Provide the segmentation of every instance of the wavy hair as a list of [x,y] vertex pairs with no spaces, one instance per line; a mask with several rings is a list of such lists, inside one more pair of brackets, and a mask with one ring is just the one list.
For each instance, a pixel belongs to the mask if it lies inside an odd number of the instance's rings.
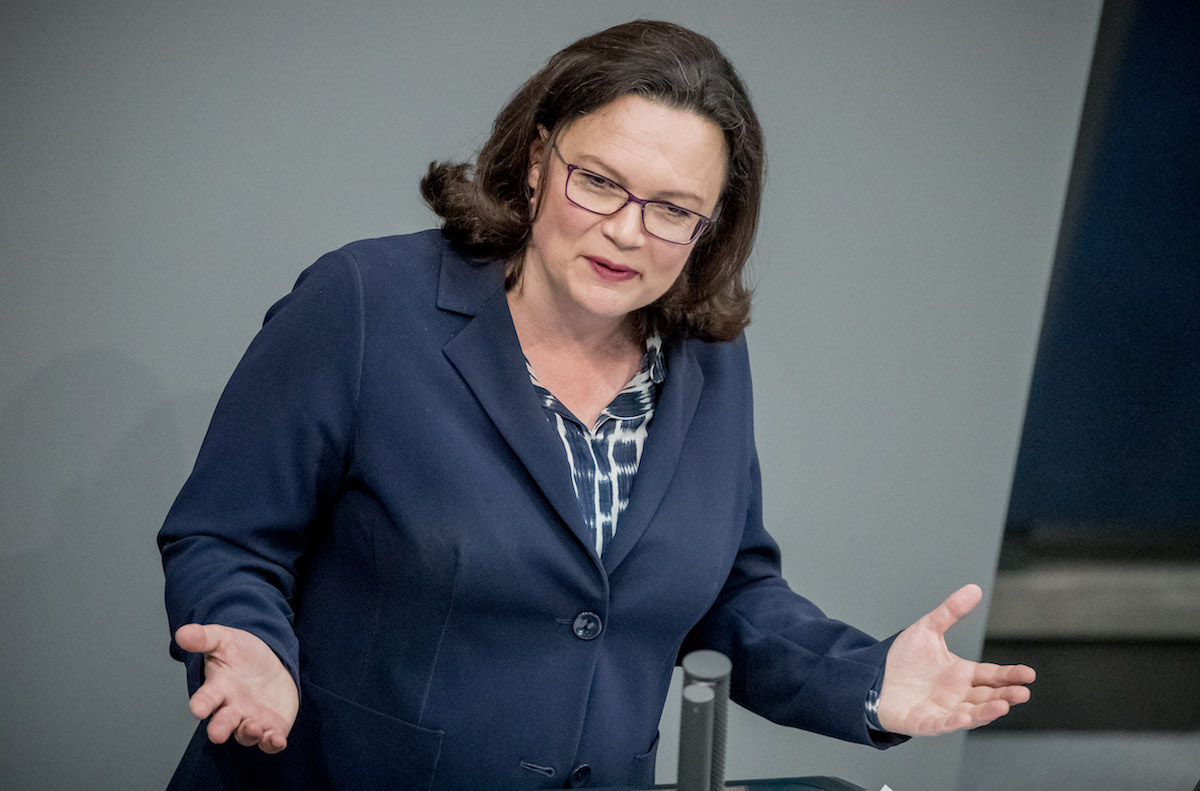
[[[630,94],[693,113],[714,123],[723,131],[728,154],[727,178],[712,225],[700,236],[679,278],[663,296],[634,315],[639,332],[657,331],[667,337],[694,337],[709,340],[731,340],[749,324],[751,290],[744,281],[743,271],[755,238],[765,171],[765,154],[761,128],[747,91],[731,64],[710,39],[677,24],[639,19],[586,37],[558,52],[516,92],[494,121],[491,134],[473,163],[433,162],[419,184],[424,201],[443,219],[442,231],[455,247],[470,257],[506,260],[509,289],[520,280],[522,258],[536,214],[528,190],[529,158],[542,129],[547,130],[552,144],[571,122]],[[543,181],[549,168],[544,161],[541,171]],[[543,147],[547,159],[551,155],[549,143]]]

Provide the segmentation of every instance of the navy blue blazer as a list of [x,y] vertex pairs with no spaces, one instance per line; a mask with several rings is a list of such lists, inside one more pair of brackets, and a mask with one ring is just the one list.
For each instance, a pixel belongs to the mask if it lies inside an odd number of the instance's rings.
[[[869,744],[863,702],[889,646],[827,616],[783,582],[776,545],[763,527],[746,343],[674,342],[666,347],[667,373],[630,501],[603,559],[592,548],[561,446],[532,389],[505,298],[501,264],[465,260],[432,232],[358,242],[325,256],[302,274],[292,292],[273,306],[222,396],[194,468],[160,532],[170,628],[191,622],[224,624],[254,632],[275,650],[300,685],[302,706],[287,749],[274,757],[231,743],[214,747],[199,728],[173,780],[175,788],[523,789],[652,783],[659,720],[673,667],[683,651],[712,647],[733,659],[732,699],[774,721]],[[202,661],[171,647],[187,663],[190,690],[201,683]]]

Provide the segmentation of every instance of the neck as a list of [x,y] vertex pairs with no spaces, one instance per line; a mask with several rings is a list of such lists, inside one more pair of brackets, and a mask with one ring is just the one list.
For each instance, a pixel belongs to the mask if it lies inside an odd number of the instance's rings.
[[507,294],[509,309],[523,349],[528,354],[531,348],[548,345],[564,353],[582,354],[592,358],[627,356],[631,347],[638,347],[634,324],[629,315],[610,318],[604,317],[568,315],[548,301],[535,298],[518,282]]
[[594,427],[603,409],[640,369],[643,354],[627,316],[613,321],[579,321],[563,316],[557,311],[543,309],[517,286],[506,295],[522,352],[532,367],[538,381],[558,398],[561,403],[587,427]]

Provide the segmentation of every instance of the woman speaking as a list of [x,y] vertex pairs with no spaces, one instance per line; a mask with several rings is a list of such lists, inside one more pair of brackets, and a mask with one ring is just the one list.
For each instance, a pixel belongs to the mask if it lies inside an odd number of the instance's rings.
[[159,534],[174,655],[187,663],[192,712],[203,720],[176,773],[171,788],[527,789],[652,783],[659,722],[674,665],[689,650],[712,648],[732,658],[732,699],[773,721],[875,746],[987,723],[1028,698],[1029,667],[974,664],[947,652],[943,633],[980,600],[979,588],[968,585],[893,639],[880,641],[826,616],[782,580],[777,546],[764,528],[745,329],[750,303],[742,272],[756,231],[764,168],[761,129],[742,82],[711,40],[676,25],[637,20],[580,40],[557,54],[509,100],[474,163],[433,163],[420,185],[441,229],[353,243],[316,261],[270,312],[222,395],[195,466]]

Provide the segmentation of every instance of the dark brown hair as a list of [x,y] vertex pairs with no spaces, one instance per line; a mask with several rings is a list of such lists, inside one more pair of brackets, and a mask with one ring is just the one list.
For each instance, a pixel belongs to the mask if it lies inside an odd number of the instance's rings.
[[423,198],[443,220],[443,232],[454,246],[470,257],[503,259],[508,262],[508,287],[519,281],[521,261],[534,217],[527,185],[530,153],[541,129],[548,130],[551,144],[570,123],[626,95],[641,96],[673,108],[689,111],[716,124],[724,132],[729,158],[726,182],[712,225],[700,236],[680,277],[662,297],[635,315],[640,331],[730,341],[748,324],[751,292],[743,280],[743,270],[751,250],[757,226],[765,166],[762,130],[745,88],[733,67],[711,40],[684,27],[665,22],[640,20],[619,25],[575,42],[558,53],[517,91],[495,119],[491,135],[473,163],[432,162],[420,185]]

